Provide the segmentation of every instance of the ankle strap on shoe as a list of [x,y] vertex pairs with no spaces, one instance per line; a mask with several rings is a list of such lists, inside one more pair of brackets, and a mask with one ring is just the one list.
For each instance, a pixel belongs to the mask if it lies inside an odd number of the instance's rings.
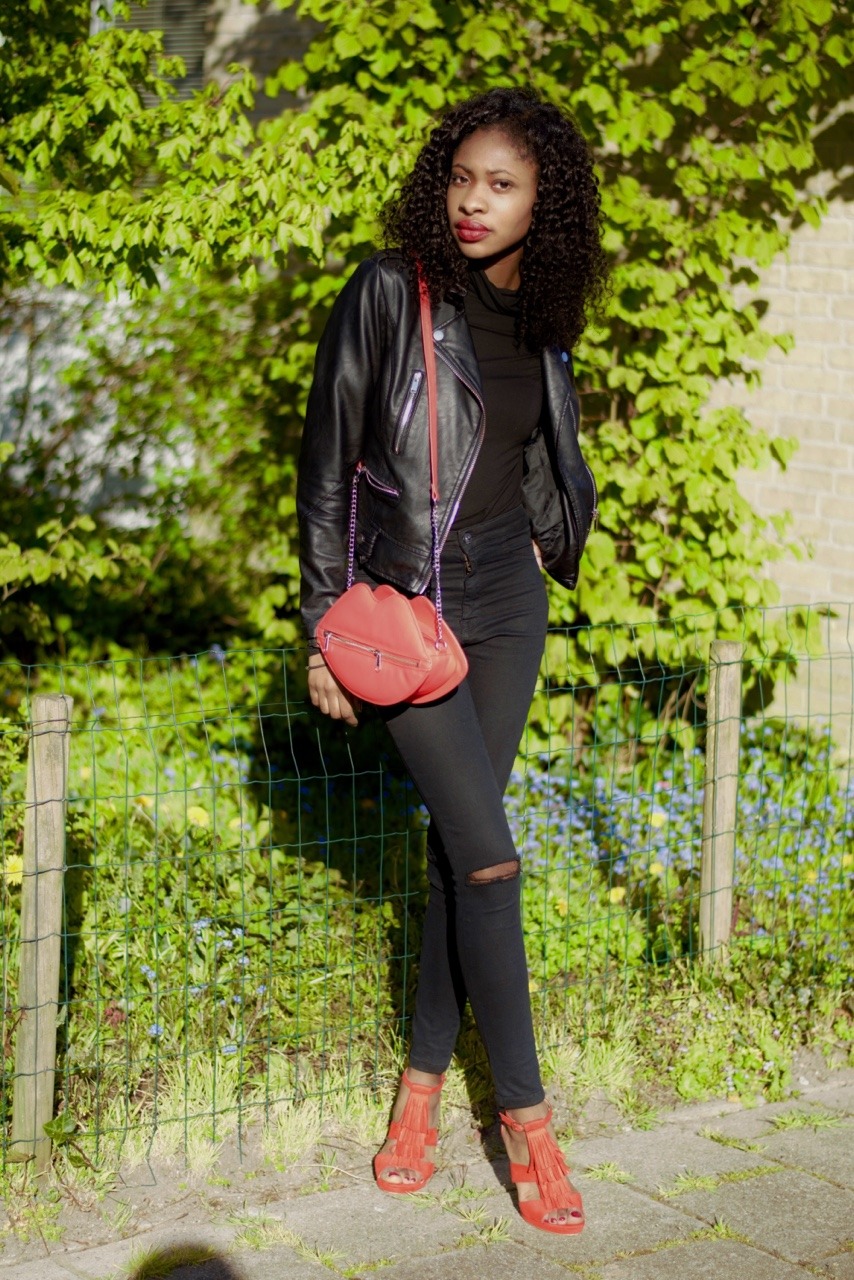
[[500,1119],[507,1127],[516,1132],[533,1133],[545,1128],[551,1121],[553,1113],[550,1105],[544,1116],[527,1122],[520,1122],[516,1120],[507,1113],[502,1111],[499,1114]]
[[409,1076],[405,1069],[402,1076],[402,1083],[413,1093],[428,1096],[433,1094],[441,1090],[445,1081],[445,1074],[442,1075],[439,1083],[432,1086],[413,1081]]

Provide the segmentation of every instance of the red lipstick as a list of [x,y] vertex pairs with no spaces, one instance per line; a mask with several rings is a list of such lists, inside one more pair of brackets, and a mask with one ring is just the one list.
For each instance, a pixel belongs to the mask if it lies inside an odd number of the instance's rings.
[[490,233],[488,228],[479,223],[468,220],[461,220],[455,223],[455,229],[460,240],[467,242],[475,242],[481,239],[486,235]]

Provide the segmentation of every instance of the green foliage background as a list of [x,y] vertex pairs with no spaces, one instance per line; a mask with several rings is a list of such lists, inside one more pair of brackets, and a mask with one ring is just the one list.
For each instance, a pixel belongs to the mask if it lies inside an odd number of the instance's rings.
[[[177,66],[162,57],[160,34],[114,29],[88,36],[89,4],[13,0],[3,15],[4,59],[0,75],[0,277],[6,284],[6,323],[14,325],[21,285],[75,289],[84,348],[65,376],[71,407],[34,442],[0,459],[0,588],[11,601],[5,612],[6,646],[20,651],[122,643],[166,653],[239,634],[279,644],[295,639],[294,458],[316,339],[341,280],[375,244],[376,217],[441,108],[491,84],[528,83],[574,112],[598,156],[613,283],[610,305],[576,352],[585,449],[601,486],[601,524],[590,541],[578,592],[552,587],[552,621],[663,621],[694,614],[759,644],[759,610],[776,596],[763,571],[786,535],[757,516],[738,492],[737,471],[789,458],[793,442],[767,439],[735,409],[708,411],[709,390],[718,377],[755,378],[768,347],[788,341],[762,331],[760,304],[740,301],[803,218],[817,225],[825,206],[806,183],[821,166],[815,135],[851,93],[852,18],[850,0],[684,0],[508,0],[504,4],[307,0],[291,8],[322,25],[302,60],[285,64],[264,88],[296,95],[296,106],[252,128],[253,77],[235,66],[230,81],[179,102],[168,84]],[[140,492],[148,520],[129,540],[114,528],[127,493],[113,486],[95,506],[82,500],[83,478],[121,451],[125,482]],[[108,445],[95,456],[74,448],[97,410],[111,424]],[[549,662],[554,678],[569,676],[590,658],[558,640]],[[100,291],[126,303],[111,310],[96,302]],[[611,665],[624,654],[592,654]]]

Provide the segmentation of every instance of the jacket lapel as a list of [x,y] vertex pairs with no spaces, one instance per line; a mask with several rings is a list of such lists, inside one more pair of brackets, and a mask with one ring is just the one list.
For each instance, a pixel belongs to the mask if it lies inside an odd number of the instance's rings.
[[432,309],[435,355],[445,363],[476,397],[482,406],[483,398],[481,376],[464,311],[445,300]]

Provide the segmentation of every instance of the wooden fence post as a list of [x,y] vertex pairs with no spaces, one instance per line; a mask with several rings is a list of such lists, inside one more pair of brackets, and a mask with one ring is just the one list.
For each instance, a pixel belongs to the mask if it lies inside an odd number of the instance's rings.
[[744,646],[741,642],[713,641],[710,647],[701,867],[700,912],[700,948],[704,959],[711,960],[723,953],[729,941],[732,917],[740,735],[742,666]]
[[59,991],[65,840],[65,821],[72,699],[69,695],[36,695],[32,702],[32,726],[27,765],[21,904],[20,974],[18,1001],[20,1016],[16,1039],[11,1158],[33,1158],[37,1173],[48,1169],[52,1145],[43,1128],[53,1118],[57,1012]]

